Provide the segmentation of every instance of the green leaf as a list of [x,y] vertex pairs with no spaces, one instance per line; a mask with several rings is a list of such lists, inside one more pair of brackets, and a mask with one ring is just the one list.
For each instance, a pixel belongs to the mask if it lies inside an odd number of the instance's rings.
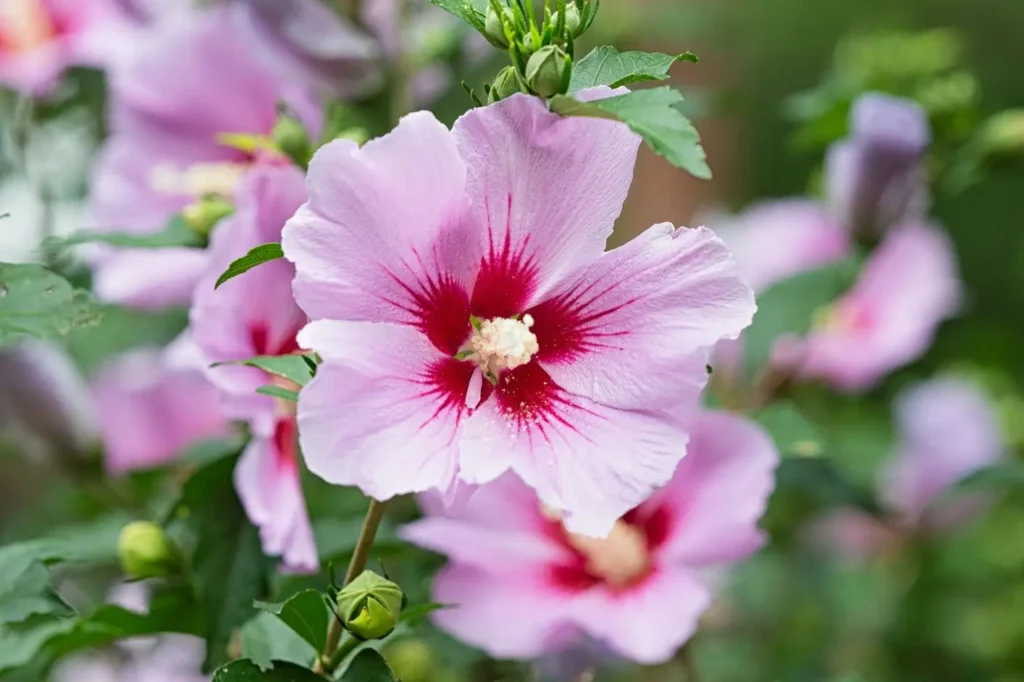
[[771,436],[779,450],[781,456],[814,457],[822,455],[826,448],[825,435],[819,427],[808,420],[792,402],[775,402],[752,416]]
[[18,625],[0,624],[0,675],[21,668],[26,665],[41,652],[48,641],[61,634],[69,631],[75,627],[77,620],[70,618],[61,618],[45,617],[34,619],[31,623]]
[[786,494],[796,489],[802,491],[823,507],[856,507],[872,515],[882,515],[883,511],[871,490],[859,485],[837,467],[836,463],[827,458],[798,458],[783,459],[776,473],[777,489],[782,494]]
[[764,368],[770,359],[772,350],[778,338],[789,335],[798,336],[806,334],[811,327],[816,313],[832,303],[851,287],[859,271],[860,261],[856,257],[851,257],[814,270],[808,271],[777,283],[758,297],[758,310],[750,327],[744,332],[743,341],[745,358],[744,367],[748,375],[752,375]]
[[432,4],[443,9],[467,22],[479,31],[483,31],[486,9],[488,4],[488,0],[431,0]]
[[101,317],[99,308],[90,293],[75,289],[63,278],[40,265],[0,263],[0,346],[13,342],[22,337],[49,338],[68,335],[74,328],[97,323]]
[[637,51],[619,52],[612,46],[600,46],[589,53],[574,65],[568,93],[571,95],[585,89],[600,86],[609,86],[613,88],[643,82],[668,79],[671,66],[676,62],[683,60],[695,62],[697,58],[690,52],[677,55]]
[[298,392],[274,385],[266,385],[256,389],[256,393],[263,395],[266,395],[288,401],[297,403],[299,397]]
[[408,606],[402,610],[399,621],[413,626],[419,624],[426,616],[435,611],[452,607],[451,605],[439,603],[428,603],[412,606]]
[[318,651],[323,651],[326,646],[326,634],[331,615],[323,595],[314,589],[309,589],[292,596],[286,602],[275,604],[256,601],[255,606],[260,609],[276,616],[298,634]]
[[240,364],[264,370],[270,374],[290,381],[300,386],[306,385],[313,375],[309,364],[303,355],[292,354],[280,356],[260,356],[241,361],[216,363],[214,367],[222,365]]
[[84,243],[103,243],[118,247],[142,249],[177,247],[204,247],[207,241],[187,224],[182,216],[174,215],[160,232],[149,234],[138,234],[110,232],[85,231],[76,233],[67,237],[54,240],[47,248],[51,249],[56,248],[60,249]]
[[224,273],[220,276],[215,284],[216,289],[225,282],[263,263],[283,258],[284,254],[280,243],[274,242],[257,246],[252,249],[244,256],[232,262]]
[[975,471],[957,483],[952,486],[951,490],[958,493],[1015,488],[1024,486],[1024,462],[1009,461],[997,464]]
[[252,661],[248,660],[237,660],[217,670],[213,678],[213,682],[324,682],[324,678],[318,675],[310,670],[291,663],[280,661],[274,661],[272,669],[263,670]]
[[274,615],[264,612],[246,623],[240,630],[242,656],[251,660],[263,670],[271,669],[274,661],[286,661],[302,666],[310,666],[318,654],[309,644],[287,625]]
[[12,568],[9,561],[0,564],[0,623],[16,623],[21,622],[35,615],[54,615],[64,617],[74,615],[74,611],[57,593],[51,584],[50,573],[39,560],[30,560],[21,567],[19,560]]
[[372,649],[364,649],[357,654],[349,664],[340,679],[344,682],[396,682],[394,674],[380,653]]
[[248,521],[234,488],[233,473],[238,457],[228,457],[210,463],[196,471],[183,487],[181,499],[176,507],[177,516],[186,518],[198,539],[192,562],[192,570],[200,600],[205,626],[204,633],[207,643],[207,655],[204,667],[207,671],[226,661],[228,645],[235,630],[252,617],[252,603],[266,594],[270,562],[263,554],[257,529]]
[[636,91],[624,95],[583,103],[562,94],[551,99],[551,110],[564,116],[578,116],[602,118],[621,121],[642,137],[653,150],[674,165],[702,179],[711,179],[711,172],[706,162],[706,155],[700,144],[699,134],[687,117],[675,108],[683,102],[682,94],[670,87],[663,87]]

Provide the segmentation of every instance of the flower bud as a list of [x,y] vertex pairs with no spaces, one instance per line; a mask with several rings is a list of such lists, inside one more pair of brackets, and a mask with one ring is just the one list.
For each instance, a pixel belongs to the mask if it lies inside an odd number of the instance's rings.
[[403,595],[398,585],[367,569],[340,591],[337,600],[339,613],[347,630],[357,637],[364,640],[381,639],[391,632],[396,625],[402,609]]
[[222,197],[215,195],[209,195],[194,202],[183,209],[181,215],[190,228],[201,236],[208,236],[212,230],[220,220],[232,214],[235,209],[234,205]]
[[139,521],[130,523],[123,528],[118,541],[118,556],[124,573],[131,578],[137,579],[166,576],[175,573],[181,564],[179,551],[166,535],[160,525],[150,522]]
[[513,17],[511,9],[504,7],[500,15],[493,8],[489,6],[486,13],[485,24],[485,37],[495,46],[502,49],[507,49],[510,45],[504,26],[506,22],[513,23]]
[[488,93],[488,103],[493,103],[504,99],[512,95],[523,91],[521,83],[514,66],[507,66],[498,75],[492,84]]
[[312,148],[308,133],[302,123],[289,115],[281,115],[278,119],[272,132],[272,138],[277,148],[301,168],[306,168],[312,155]]
[[986,155],[997,157],[1024,156],[1024,109],[1017,109],[1000,112],[989,119],[982,128],[981,137],[982,148]]
[[[572,37],[576,37],[581,34],[582,20],[580,11],[575,2],[570,1],[567,5],[565,19],[565,32]],[[552,25],[557,26],[560,18],[559,13],[555,12],[552,17]]]
[[526,73],[526,80],[531,90],[540,96],[545,98],[566,92],[570,81],[572,64],[568,55],[561,47],[550,45],[541,48],[531,56],[527,64]]

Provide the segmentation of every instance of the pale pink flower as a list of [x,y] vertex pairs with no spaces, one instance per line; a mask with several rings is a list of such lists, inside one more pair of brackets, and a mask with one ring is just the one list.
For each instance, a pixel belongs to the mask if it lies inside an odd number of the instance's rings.
[[[282,227],[306,199],[305,178],[299,169],[289,164],[271,165],[259,164],[246,174],[236,192],[237,213],[222,222],[214,232],[209,251],[210,266],[197,287],[190,315],[192,335],[209,363],[230,362],[261,356],[285,355],[298,350],[296,335],[307,319],[292,297],[290,284],[296,271],[285,259],[267,263],[214,289],[214,283],[230,262],[255,246],[280,240]],[[250,520],[260,528],[265,553],[282,557],[288,570],[313,571],[320,566],[299,480],[294,406],[278,399],[255,393],[258,388],[275,382],[271,376],[259,369],[234,364],[209,368],[209,379],[220,388],[228,417],[248,422],[253,436],[235,471],[236,487]]]
[[957,313],[962,296],[954,249],[945,233],[935,226],[924,223],[905,223],[889,232],[884,241],[871,255],[853,288],[832,306],[807,338],[800,372],[803,377],[824,379],[839,389],[852,391],[870,388],[888,373],[919,358],[930,347],[940,323]]
[[838,510],[815,522],[810,531],[813,539],[849,558],[861,559],[898,546],[904,535],[945,529],[967,521],[983,508],[986,498],[975,495],[963,495],[943,501],[943,497],[950,488],[976,471],[995,464],[1003,457],[1006,447],[995,413],[986,395],[972,383],[955,377],[944,377],[918,384],[900,395],[894,408],[899,438],[894,454],[879,471],[879,486],[882,502],[892,518],[885,524],[861,512],[847,509]]
[[444,517],[436,505],[427,504],[428,517],[401,529],[404,539],[447,555],[450,564],[437,576],[432,598],[453,607],[436,612],[434,620],[443,629],[497,657],[529,658],[574,647],[584,635],[598,639],[618,654],[646,664],[667,660],[697,629],[699,618],[712,601],[711,574],[752,554],[763,544],[763,533],[756,527],[771,491],[778,455],[771,441],[759,427],[731,414],[710,412],[690,417],[691,439],[687,453],[669,484],[617,521],[609,537],[601,540],[569,533],[520,480],[508,474],[480,488],[461,512]]
[[594,535],[607,534],[617,518],[670,478],[685,449],[686,431],[661,409],[695,397],[706,381],[704,348],[725,337],[735,337],[749,322],[754,309],[751,291],[740,282],[727,249],[709,230],[656,225],[625,246],[602,253],[631,181],[639,137],[617,122],[556,116],[537,98],[519,95],[464,115],[450,131],[425,111],[407,116],[390,134],[363,146],[338,140],[321,149],[309,166],[309,201],[285,227],[282,247],[298,269],[294,289],[299,304],[315,321],[299,334],[300,346],[318,351],[325,362],[299,398],[299,421],[303,452],[310,469],[330,482],[358,486],[378,500],[404,493],[493,480],[511,467],[551,507],[565,511],[570,529]]
[[221,412],[217,392],[200,370],[178,366],[160,351],[153,349],[138,349],[114,358],[103,367],[93,381],[92,386],[101,437],[104,445],[106,469],[113,474],[121,474],[133,470],[159,466],[174,460],[188,446],[229,433],[227,424]]

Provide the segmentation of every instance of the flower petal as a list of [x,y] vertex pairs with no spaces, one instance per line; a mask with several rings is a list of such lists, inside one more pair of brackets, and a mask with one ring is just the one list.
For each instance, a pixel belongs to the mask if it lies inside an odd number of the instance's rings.
[[196,283],[208,264],[207,253],[201,249],[185,248],[166,248],[162,249],[125,249],[103,255],[94,267],[93,288],[98,298],[104,301],[144,309],[157,309],[188,304],[196,287]]
[[324,360],[313,380],[300,393],[298,413],[302,451],[310,470],[333,484],[358,486],[367,494],[381,501],[400,494],[436,489],[447,490],[454,484],[458,456],[457,435],[465,413],[465,395],[474,365],[441,354],[426,337],[410,327],[379,323],[320,321],[309,324],[299,335],[300,346],[317,351]]
[[310,165],[308,180],[310,200],[286,226],[282,240],[286,257],[297,265],[295,295],[300,305],[314,319],[323,318],[391,322],[416,326],[440,348],[453,355],[469,333],[468,289],[478,247],[463,221],[465,170],[450,132],[427,112],[407,115],[392,132],[359,148],[351,142],[334,141],[319,150]]
[[466,422],[460,445],[460,478],[472,483],[486,483],[510,468],[537,491],[543,503],[564,511],[566,528],[572,532],[601,537],[606,536],[618,518],[645,499],[654,489],[668,481],[685,452],[687,436],[677,421],[662,413],[614,409],[560,389],[536,362],[503,374],[493,396],[479,407]]
[[702,349],[724,338],[735,338],[751,321],[755,308],[752,291],[740,280],[733,260],[722,242],[707,228],[677,229],[667,224],[652,227],[628,244],[605,254],[591,265],[567,277],[540,305],[528,311],[533,317],[540,350],[537,359],[564,390],[616,407],[639,408],[664,405],[695,398],[708,380]]
[[601,640],[622,656],[644,664],[662,663],[670,658],[697,630],[699,618],[712,601],[712,594],[693,572],[681,568],[659,567],[643,582],[633,588],[614,592],[604,589],[591,591],[582,596],[573,608],[573,620],[585,632]]
[[473,291],[473,312],[481,317],[509,317],[523,311],[564,274],[600,256],[630,187],[640,137],[618,122],[586,118],[564,118],[548,111],[542,99],[525,95],[515,95],[496,104],[471,110],[452,127],[468,171],[466,187],[478,229],[486,230],[482,266]]

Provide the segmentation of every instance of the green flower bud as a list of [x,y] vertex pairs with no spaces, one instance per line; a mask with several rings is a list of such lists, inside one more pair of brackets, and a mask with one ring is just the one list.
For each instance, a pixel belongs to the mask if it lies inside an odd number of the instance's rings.
[[[565,30],[568,35],[575,37],[579,35],[582,24],[582,19],[580,11],[575,2],[570,1],[567,6],[566,10],[565,25]],[[559,19],[559,13],[555,12],[552,17],[552,25],[557,27]]]
[[982,146],[986,154],[997,156],[1024,156],[1024,109],[1002,111],[989,119],[983,127],[981,136]]
[[302,123],[293,117],[286,115],[282,115],[278,118],[271,135],[272,139],[276,147],[284,154],[302,168],[306,168],[312,155],[312,148],[308,133]]
[[519,44],[518,48],[523,57],[528,59],[532,55],[539,49],[540,43],[537,38],[534,37],[533,33],[527,33]]
[[499,101],[517,93],[523,92],[523,88],[514,66],[507,66],[498,75],[492,84],[488,93],[488,103],[493,103]]
[[167,576],[177,572],[181,565],[180,554],[177,548],[166,535],[160,525],[150,522],[138,521],[130,523],[123,528],[118,541],[118,555],[123,571],[128,577],[136,579]]
[[567,91],[571,75],[572,63],[568,55],[561,47],[550,45],[542,48],[532,55],[527,63],[526,74],[526,80],[531,90],[540,96],[547,98]]
[[182,211],[181,216],[191,229],[202,236],[208,236],[216,224],[222,219],[234,213],[235,208],[232,203],[217,195],[210,195],[200,199],[185,207]]
[[397,624],[402,609],[403,595],[398,585],[367,569],[340,591],[337,598],[339,614],[347,630],[363,640],[381,639],[391,632]]
[[384,650],[385,657],[396,678],[406,682],[432,682],[436,675],[436,662],[433,652],[427,643],[419,639],[402,639],[390,645]]
[[511,9],[507,7],[503,9],[501,14],[497,13],[493,8],[489,6],[486,13],[485,22],[485,37],[495,46],[502,49],[506,49],[511,45],[506,35],[504,27],[505,22],[513,23],[514,19]]

